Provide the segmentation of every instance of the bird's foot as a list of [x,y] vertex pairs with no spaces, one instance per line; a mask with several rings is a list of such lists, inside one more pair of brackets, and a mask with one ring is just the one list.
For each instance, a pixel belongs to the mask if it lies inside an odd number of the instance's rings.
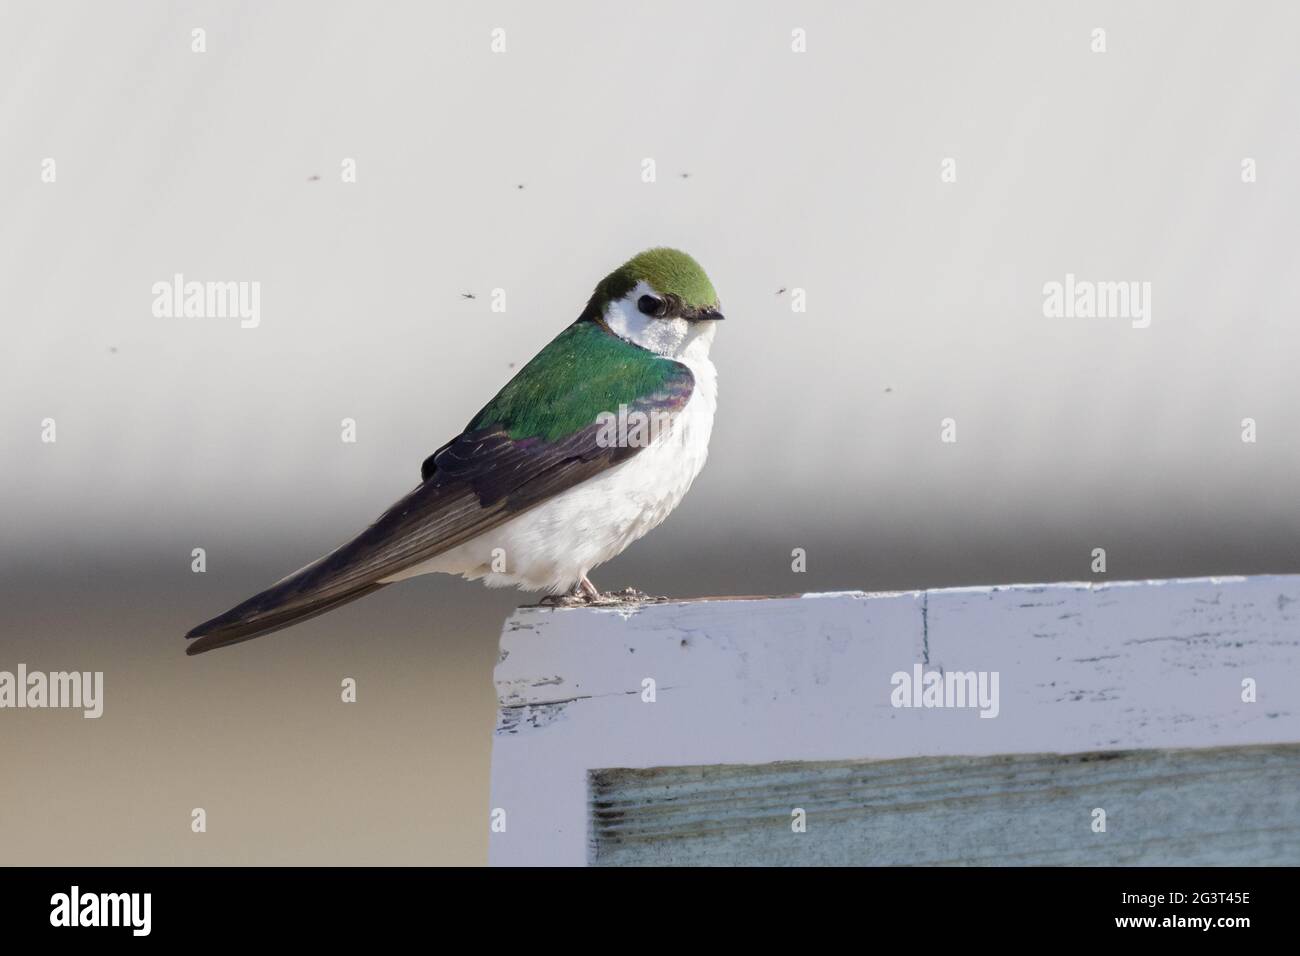
[[588,578],[584,576],[566,593],[561,595],[548,595],[542,598],[539,603],[545,606],[562,607],[568,607],[579,606],[599,602],[601,598],[601,594]]
[[570,591],[562,595],[549,595],[541,599],[540,604],[550,607],[609,606],[633,604],[662,603],[670,599],[665,596],[653,596],[632,587],[627,587],[619,591],[601,592],[584,576]]
[[569,592],[562,594],[551,594],[543,596],[538,602],[539,606],[548,607],[572,607],[583,606],[589,603],[588,599],[584,596]]

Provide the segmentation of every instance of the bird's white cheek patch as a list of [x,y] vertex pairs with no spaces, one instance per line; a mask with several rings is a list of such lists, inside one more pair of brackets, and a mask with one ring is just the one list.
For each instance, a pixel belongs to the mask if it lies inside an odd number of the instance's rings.
[[607,308],[604,316],[606,323],[617,335],[658,354],[669,356],[677,356],[689,334],[689,324],[684,318],[662,319],[648,316],[640,312],[636,304],[641,296],[659,294],[647,283],[642,281],[622,299],[611,302]]

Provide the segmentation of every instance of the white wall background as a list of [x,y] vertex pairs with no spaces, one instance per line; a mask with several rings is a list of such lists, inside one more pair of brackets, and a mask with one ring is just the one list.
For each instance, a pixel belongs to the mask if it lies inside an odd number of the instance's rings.
[[[597,278],[641,247],[665,242],[687,248],[710,270],[731,318],[717,347],[724,401],[707,485],[715,507],[747,514],[754,504],[849,511],[883,499],[901,513],[1042,510],[1046,521],[1101,498],[1133,519],[1210,504],[1296,526],[1292,477],[1300,460],[1291,356],[1297,354],[1300,60],[1291,41],[1300,16],[1293,4],[883,5],[281,4],[6,4],[0,164],[0,301],[5,320],[2,493],[23,503],[16,533],[40,541],[50,520],[88,520],[110,533],[135,530],[140,509],[184,512],[199,503],[237,522],[264,508],[292,523],[319,517],[282,514],[285,495],[307,492],[365,522],[416,477],[418,464],[579,309]],[[1153,283],[1153,324],[1141,331],[1120,320],[1044,319],[1041,286],[1065,275]],[[151,284],[178,271],[192,278],[261,281],[263,323],[153,318]],[[58,460],[37,442],[43,416],[59,420]],[[807,288],[809,312],[793,315],[781,286]],[[338,420],[358,418],[360,445],[341,447]],[[940,445],[938,421],[958,419],[958,447]],[[1239,421],[1257,418],[1259,446],[1242,447]],[[208,53],[190,53],[191,27],[208,29]],[[486,293],[506,288],[508,313],[491,314]],[[338,182],[342,157],[357,159],[358,183]],[[957,159],[958,182],[939,182],[942,157]],[[808,53],[790,52],[791,28],[807,29]],[[660,181],[642,184],[639,162],[655,157]],[[1240,160],[1257,159],[1259,182],[1241,183]],[[489,52],[492,27],[506,28],[507,53]],[[1092,27],[1107,29],[1107,53],[1090,52]],[[58,161],[57,184],[39,181],[45,156]]]

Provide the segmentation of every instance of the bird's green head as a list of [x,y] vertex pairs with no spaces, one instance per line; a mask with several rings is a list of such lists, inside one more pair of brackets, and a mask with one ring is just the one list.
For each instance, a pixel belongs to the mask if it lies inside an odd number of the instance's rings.
[[593,317],[605,316],[612,304],[634,299],[636,310],[649,319],[684,319],[691,322],[722,319],[718,295],[702,267],[690,256],[678,250],[663,247],[646,250],[633,257],[603,279],[597,286],[588,305],[587,313]]

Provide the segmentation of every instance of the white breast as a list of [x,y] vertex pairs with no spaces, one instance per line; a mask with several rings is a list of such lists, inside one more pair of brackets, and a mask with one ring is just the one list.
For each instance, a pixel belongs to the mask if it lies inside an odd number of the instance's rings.
[[681,501],[704,465],[716,407],[716,369],[708,360],[684,361],[695,375],[695,386],[689,402],[666,431],[630,459],[486,533],[390,580],[395,580],[435,571],[462,575],[494,587],[512,586],[555,593],[566,591],[591,570],[622,552],[626,547],[660,524]]

